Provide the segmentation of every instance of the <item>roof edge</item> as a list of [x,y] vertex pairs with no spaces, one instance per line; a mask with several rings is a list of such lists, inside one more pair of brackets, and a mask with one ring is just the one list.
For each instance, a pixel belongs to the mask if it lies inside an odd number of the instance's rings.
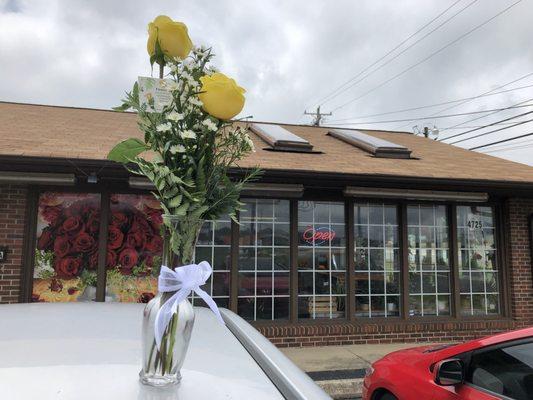
[[[319,172],[307,170],[298,170],[266,169],[263,178],[267,180],[280,180],[286,183],[308,181],[313,184],[334,186],[338,187],[356,184],[362,186],[373,187],[377,185],[389,185],[393,187],[419,186],[439,188],[444,187],[462,187],[465,191],[501,190],[505,191],[512,190],[519,190],[524,192],[529,196],[533,196],[533,182],[486,180],[476,180],[448,178],[418,177],[400,175],[378,174],[348,174],[333,172]],[[67,171],[75,170],[79,173],[85,174],[98,171],[103,175],[115,177],[135,176],[129,173],[123,165],[110,160],[24,156],[0,155],[0,171],[51,172]],[[230,170],[231,175],[238,176],[252,170],[252,167],[235,167]],[[84,170],[93,168],[97,171]]]
[[[0,104],[9,104],[23,106],[42,107],[64,109],[92,111],[106,112],[124,114],[137,114],[133,111],[117,111],[112,109],[71,106],[49,104],[37,103],[27,103],[21,102],[0,100]],[[340,127],[326,126],[328,125],[320,126],[316,126],[304,124],[299,124],[286,122],[264,121],[256,120],[252,118],[245,117],[241,119],[232,120],[232,122],[266,124],[275,125],[279,125],[325,129],[337,129]],[[412,132],[391,130],[376,129],[351,128],[347,127],[341,129],[375,132],[399,133],[412,135]]]

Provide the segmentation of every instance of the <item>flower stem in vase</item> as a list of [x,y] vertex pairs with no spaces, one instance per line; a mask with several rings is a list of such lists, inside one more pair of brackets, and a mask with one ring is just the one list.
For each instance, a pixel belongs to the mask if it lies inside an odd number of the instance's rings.
[[170,322],[169,327],[169,335],[166,339],[170,341],[168,348],[166,359],[165,370],[170,372],[172,364],[173,358],[173,352],[175,344],[175,335],[177,327],[178,319],[178,315],[179,309],[173,316]]
[[[165,386],[178,383],[181,378],[180,370],[187,350],[194,321],[194,311],[189,301],[185,297],[177,306],[176,312],[168,316],[168,323],[162,332],[159,349],[157,348],[154,328],[159,310],[177,294],[178,288],[169,291],[161,290],[147,305],[144,312],[143,325],[143,368],[140,374],[142,383],[154,386]],[[164,215],[164,238],[163,243],[162,266],[175,268],[192,263],[195,245],[203,221],[182,216]]]

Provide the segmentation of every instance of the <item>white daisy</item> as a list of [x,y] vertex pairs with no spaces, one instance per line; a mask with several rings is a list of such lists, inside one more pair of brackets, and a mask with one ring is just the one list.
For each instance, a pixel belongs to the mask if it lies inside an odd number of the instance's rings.
[[210,119],[208,118],[204,120],[203,119],[202,124],[205,126],[210,130],[213,131],[217,131],[218,129],[217,125]]
[[187,80],[188,81],[194,81],[194,79],[188,72],[184,71],[181,75],[181,77]]
[[201,101],[195,96],[190,96],[188,100],[189,100],[189,104],[190,103],[197,106],[201,106],[203,105],[202,101]]
[[198,87],[201,84],[198,81],[194,80],[193,81],[189,81],[189,86],[194,89]]
[[246,135],[245,140],[248,145],[253,153],[254,151],[255,153],[255,147],[253,142],[248,135]]
[[186,130],[182,132],[180,136],[184,139],[196,139],[196,133],[191,130]]
[[157,129],[158,132],[163,132],[170,131],[172,127],[172,125],[168,122],[163,124],[158,125],[156,129]]
[[166,117],[166,119],[171,121],[178,122],[184,119],[184,115],[175,111],[171,111]]
[[169,150],[172,154],[180,153],[184,153],[186,150],[184,146],[182,145],[173,145],[175,146],[171,146]]

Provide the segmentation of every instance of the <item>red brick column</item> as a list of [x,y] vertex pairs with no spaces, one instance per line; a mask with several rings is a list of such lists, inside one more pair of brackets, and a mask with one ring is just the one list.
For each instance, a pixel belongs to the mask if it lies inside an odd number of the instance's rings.
[[533,325],[533,287],[531,257],[531,240],[529,228],[529,216],[533,214],[533,199],[511,199],[506,204],[508,219],[506,225],[506,233],[508,236],[509,250],[508,259],[510,263],[509,278],[511,297],[511,309],[512,315],[516,322],[517,326],[524,326]]
[[14,303],[18,302],[22,283],[22,255],[27,197],[27,188],[22,186],[6,185],[0,186],[0,246],[8,246],[7,262],[0,264],[0,303]]

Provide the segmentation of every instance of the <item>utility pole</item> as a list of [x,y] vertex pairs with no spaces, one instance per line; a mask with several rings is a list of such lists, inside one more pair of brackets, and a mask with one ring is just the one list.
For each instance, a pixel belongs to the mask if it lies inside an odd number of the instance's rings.
[[305,111],[304,114],[314,116],[314,120],[312,123],[312,125],[316,126],[320,126],[320,122],[321,122],[323,116],[331,116],[332,114],[331,112],[327,113],[321,113],[320,108],[318,105],[317,110],[315,113]]

